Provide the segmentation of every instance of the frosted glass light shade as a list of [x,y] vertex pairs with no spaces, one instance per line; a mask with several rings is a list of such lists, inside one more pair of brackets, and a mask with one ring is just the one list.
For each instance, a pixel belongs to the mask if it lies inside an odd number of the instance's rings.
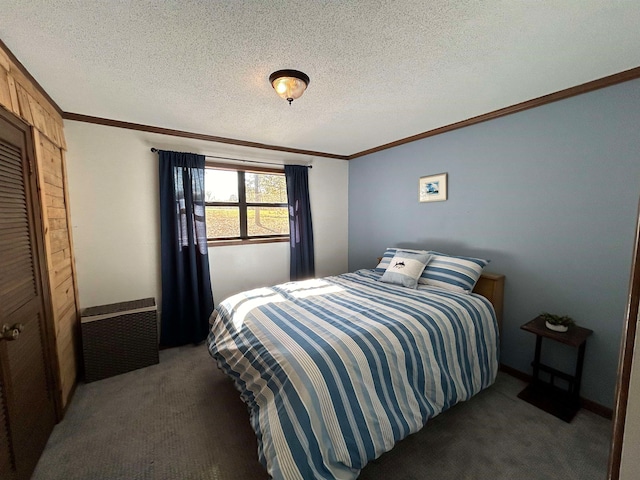
[[305,91],[309,83],[309,77],[304,73],[294,70],[280,70],[271,74],[269,78],[270,82],[278,95],[289,102],[289,105],[295,99],[299,98]]

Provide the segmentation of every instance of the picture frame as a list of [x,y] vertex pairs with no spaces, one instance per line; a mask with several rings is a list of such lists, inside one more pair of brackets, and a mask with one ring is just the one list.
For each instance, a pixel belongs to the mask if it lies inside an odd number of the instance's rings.
[[419,180],[419,201],[422,202],[446,201],[448,196],[447,178],[448,176],[446,172],[434,175],[421,177]]

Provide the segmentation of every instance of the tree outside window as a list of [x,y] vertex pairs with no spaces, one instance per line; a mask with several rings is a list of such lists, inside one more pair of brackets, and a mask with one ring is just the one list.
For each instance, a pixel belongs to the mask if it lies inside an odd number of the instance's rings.
[[269,239],[278,240],[287,239],[289,234],[289,225],[285,173],[277,172],[259,172],[221,168],[208,167],[205,172],[205,194],[207,237],[211,242],[240,240]]

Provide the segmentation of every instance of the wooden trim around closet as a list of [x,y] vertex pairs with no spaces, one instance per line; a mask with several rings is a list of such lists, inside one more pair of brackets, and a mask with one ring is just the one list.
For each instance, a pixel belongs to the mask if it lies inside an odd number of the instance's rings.
[[27,79],[31,82],[33,87],[40,93],[61,116],[63,116],[63,111],[57,104],[48,94],[24,66],[15,56],[2,40],[0,38],[0,51],[4,50],[4,52],[10,60]]

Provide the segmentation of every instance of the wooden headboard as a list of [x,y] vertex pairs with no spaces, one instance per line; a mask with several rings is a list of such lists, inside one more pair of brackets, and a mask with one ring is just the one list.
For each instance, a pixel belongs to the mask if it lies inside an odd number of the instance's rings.
[[494,308],[500,332],[502,331],[503,307],[504,275],[491,273],[483,273],[474,287],[473,293],[481,295],[488,299],[492,304]]
[[[488,299],[494,308],[500,333],[502,332],[503,309],[504,275],[491,273],[483,273],[474,287],[473,293],[478,294]],[[379,264],[383,257],[378,257],[378,262]]]

